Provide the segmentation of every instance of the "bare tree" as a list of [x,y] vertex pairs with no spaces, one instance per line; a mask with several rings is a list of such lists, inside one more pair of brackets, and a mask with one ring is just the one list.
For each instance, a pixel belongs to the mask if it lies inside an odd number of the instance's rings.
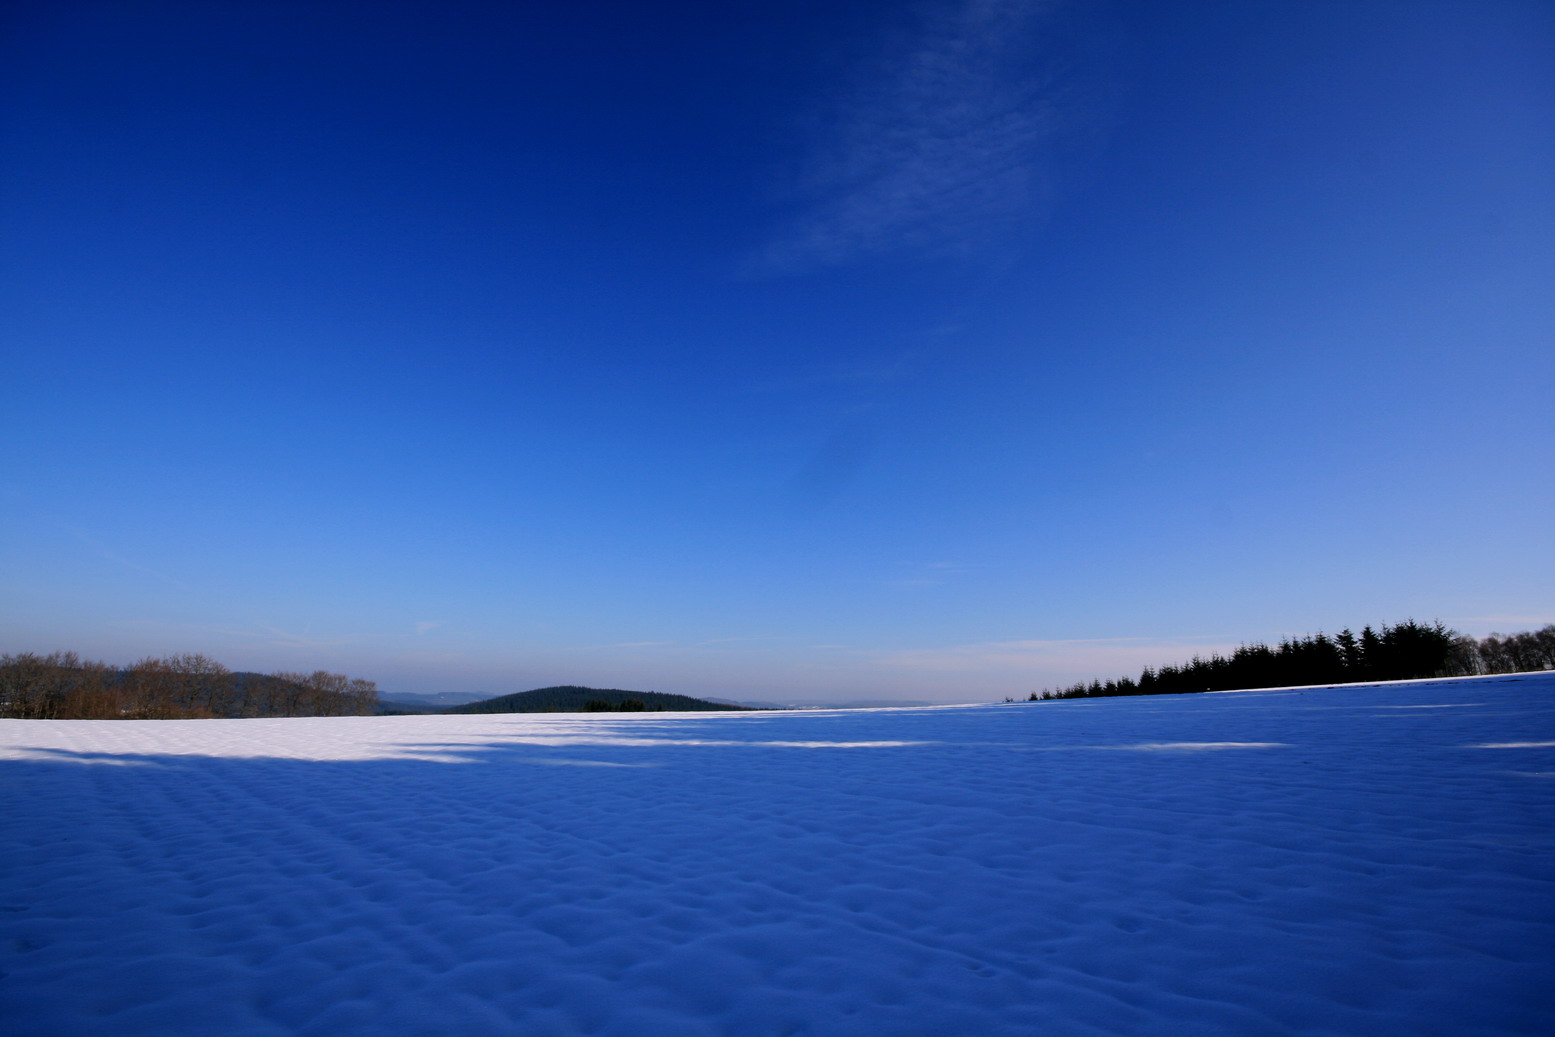
[[172,677],[178,707],[184,717],[210,717],[223,714],[230,708],[233,695],[233,677],[227,667],[213,659],[200,653],[186,653],[167,657],[164,661]]
[[1476,675],[1484,672],[1479,651],[1479,642],[1474,638],[1466,635],[1455,638],[1451,647],[1450,662],[1451,672],[1455,675]]
[[125,693],[124,716],[136,719],[168,719],[177,716],[175,701],[175,677],[163,659],[148,656],[136,662],[126,671],[124,679]]
[[375,681],[357,678],[351,681],[348,688],[348,694],[353,710],[356,715],[371,715],[376,711],[378,702],[378,690]]
[[48,657],[43,657],[31,652],[0,656],[0,707],[6,716],[30,719],[51,719],[57,710],[54,666]]
[[275,683],[272,687],[271,706],[272,715],[293,716],[304,715],[305,702],[309,694],[306,675],[294,672],[278,671],[270,676]]

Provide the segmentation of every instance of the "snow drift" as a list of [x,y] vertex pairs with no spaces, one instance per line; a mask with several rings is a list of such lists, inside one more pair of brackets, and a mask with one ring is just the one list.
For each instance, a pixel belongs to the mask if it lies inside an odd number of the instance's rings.
[[0,1022],[9,1033],[62,1035],[963,1034],[1532,1034],[1545,1032],[1555,1000],[1555,675],[1405,685],[858,712],[371,717],[223,721],[0,721]]

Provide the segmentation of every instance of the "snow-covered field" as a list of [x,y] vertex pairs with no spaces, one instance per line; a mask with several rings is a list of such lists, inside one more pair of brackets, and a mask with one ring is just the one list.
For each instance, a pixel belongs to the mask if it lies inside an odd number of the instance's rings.
[[924,1034],[1420,1035],[1549,1034],[1555,1019],[1555,674],[1390,686],[862,712],[480,716],[121,722],[0,720],[0,1031],[16,1035],[161,1035]]

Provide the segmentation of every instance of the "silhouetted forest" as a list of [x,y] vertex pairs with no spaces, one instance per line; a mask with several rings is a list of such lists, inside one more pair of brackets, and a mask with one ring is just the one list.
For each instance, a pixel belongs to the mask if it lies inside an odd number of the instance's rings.
[[665,693],[592,688],[579,686],[555,686],[501,696],[466,705],[448,708],[443,713],[462,714],[537,712],[741,711],[744,707],[715,703],[687,696]]
[[126,668],[82,659],[74,651],[45,654],[23,653],[0,655],[0,716],[29,719],[176,719],[226,717],[367,715],[375,712],[378,694],[375,682],[326,672],[261,674],[233,671],[201,653],[144,659]]
[[1196,692],[1460,676],[1555,669],[1555,623],[1536,631],[1505,635],[1494,633],[1482,639],[1461,635],[1437,622],[1428,626],[1409,620],[1394,626],[1383,625],[1379,632],[1366,625],[1358,636],[1347,628],[1331,638],[1322,633],[1297,639],[1283,639],[1276,648],[1262,643],[1241,646],[1228,656],[1195,657],[1186,664],[1145,669],[1137,681],[1127,677],[1106,681],[1080,682],[1066,688],[1031,693],[1030,700]]

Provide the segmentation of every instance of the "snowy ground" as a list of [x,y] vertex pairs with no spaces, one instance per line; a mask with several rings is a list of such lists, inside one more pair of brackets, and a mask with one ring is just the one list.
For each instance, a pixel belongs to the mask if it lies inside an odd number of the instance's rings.
[[1394,686],[860,712],[412,717],[225,721],[0,721],[0,1031],[18,1035],[925,1034],[1449,1035],[1550,1033],[1555,1001],[1555,675]]

